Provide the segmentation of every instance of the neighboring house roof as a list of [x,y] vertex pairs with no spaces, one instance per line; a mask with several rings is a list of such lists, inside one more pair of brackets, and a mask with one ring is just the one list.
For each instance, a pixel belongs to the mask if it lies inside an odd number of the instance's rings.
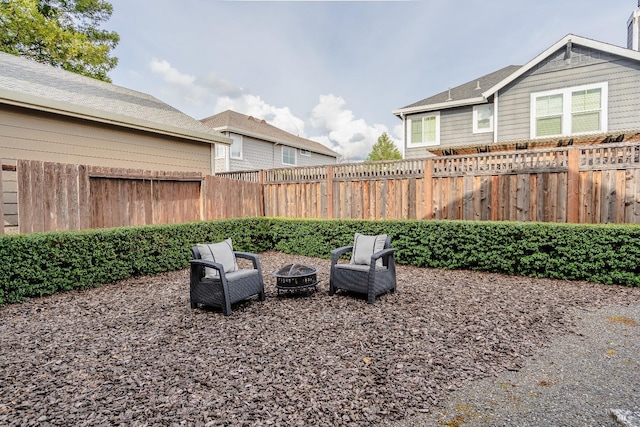
[[550,55],[564,46],[578,45],[591,48],[634,60],[640,61],[640,52],[575,35],[568,34],[550,47],[523,66],[508,66],[492,73],[473,80],[464,84],[393,111],[394,115],[399,116],[424,112],[441,110],[468,105],[486,103],[488,98],[546,59]]
[[232,141],[191,117],[150,95],[77,74],[0,51],[0,104],[6,104],[98,122],[201,142],[230,144]]
[[249,116],[230,110],[222,112],[201,120],[205,124],[221,132],[226,131],[248,136],[258,139],[302,149],[308,150],[312,152],[338,158],[340,154],[317,142],[299,137],[269,124],[264,120]]
[[416,113],[443,109],[466,105],[483,103],[487,102],[482,91],[497,84],[508,76],[512,74],[522,66],[510,65],[487,75],[472,80],[468,82],[435,95],[393,111],[395,115]]

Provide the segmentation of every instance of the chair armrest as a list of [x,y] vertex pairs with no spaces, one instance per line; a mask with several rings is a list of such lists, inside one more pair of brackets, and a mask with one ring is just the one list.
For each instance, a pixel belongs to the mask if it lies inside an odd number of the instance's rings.
[[195,259],[197,260],[190,260],[189,262],[193,265],[211,268],[215,269],[220,273],[221,277],[226,273],[222,264],[211,261],[199,259]]
[[238,258],[247,259],[252,261],[254,270],[255,269],[259,269],[259,256],[258,254],[243,252],[238,251],[234,251],[234,253],[237,259]]
[[387,248],[375,253],[371,255],[371,261],[372,263],[376,260],[382,257],[388,256],[390,254],[394,255],[395,249],[396,248]]
[[339,258],[343,255],[349,252],[353,251],[353,246],[344,246],[346,247],[342,247],[332,250],[331,253],[331,259],[332,257],[331,265],[332,265],[336,264]]

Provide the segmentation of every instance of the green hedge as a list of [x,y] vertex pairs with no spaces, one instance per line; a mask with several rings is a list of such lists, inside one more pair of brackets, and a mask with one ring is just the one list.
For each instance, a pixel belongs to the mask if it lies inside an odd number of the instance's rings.
[[0,305],[22,301],[30,297],[46,295],[59,291],[92,287],[133,276],[151,275],[187,267],[191,254],[189,248],[197,243],[218,241],[228,237],[232,238],[236,249],[251,252],[273,250],[314,257],[329,258],[331,249],[351,244],[355,232],[367,234],[387,234],[392,237],[398,263],[442,269],[464,269],[573,280],[585,280],[608,284],[640,286],[640,225],[581,225],[505,222],[315,220],[294,220],[274,218],[253,218],[168,225],[118,228],[72,232],[38,233],[0,236]]

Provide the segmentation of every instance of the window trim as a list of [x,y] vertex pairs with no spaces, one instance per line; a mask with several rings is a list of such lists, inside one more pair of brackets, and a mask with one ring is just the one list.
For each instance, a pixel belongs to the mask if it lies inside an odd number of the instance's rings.
[[[288,166],[296,166],[297,164],[297,152],[296,148],[284,145],[282,145],[281,148],[281,161],[283,165]],[[294,163],[286,163],[284,158],[284,154],[286,148],[287,149],[293,150]]]
[[[243,158],[243,135],[234,133],[229,133],[228,137],[232,139],[233,143],[229,145],[229,158],[231,159],[238,160],[242,160]],[[234,156],[233,153],[233,145],[236,141],[235,137],[236,137],[239,144],[239,152],[240,152],[239,156]]]
[[[423,147],[430,146],[435,146],[440,145],[440,112],[438,111],[432,113],[413,118],[407,118],[406,122],[407,122],[406,128],[407,138],[407,148]],[[414,143],[411,139],[412,137],[412,122],[418,120],[422,121],[431,117],[435,117],[436,124],[435,135],[435,141],[419,142]]]
[[228,145],[219,143],[215,143],[215,159],[222,159],[226,158],[226,151],[228,147],[231,147]]
[[[473,133],[475,134],[484,133],[488,133],[493,132],[494,128],[494,109],[492,104],[483,104],[481,105],[477,105],[473,106]],[[489,118],[489,128],[483,129],[478,128],[478,109],[489,109],[491,114]]]
[[[530,93],[530,135],[531,139],[535,139],[552,138],[560,136],[570,136],[597,133],[603,133],[608,131],[608,81],[598,83],[569,87],[559,89]],[[593,89],[601,89],[600,129],[596,131],[592,131],[572,133],[572,93],[580,91],[590,90]],[[552,135],[537,136],[537,130],[536,101],[537,97],[557,95],[562,94],[563,108],[561,119],[561,133]]]

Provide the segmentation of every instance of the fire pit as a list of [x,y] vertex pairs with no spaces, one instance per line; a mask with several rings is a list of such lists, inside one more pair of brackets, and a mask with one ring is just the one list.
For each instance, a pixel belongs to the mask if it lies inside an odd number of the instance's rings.
[[316,276],[317,270],[315,267],[294,263],[285,266],[272,274],[276,277],[276,287],[278,291],[278,296],[280,295],[280,291],[291,292],[296,292],[305,291],[308,297],[310,294],[311,289],[316,290],[318,282]]

